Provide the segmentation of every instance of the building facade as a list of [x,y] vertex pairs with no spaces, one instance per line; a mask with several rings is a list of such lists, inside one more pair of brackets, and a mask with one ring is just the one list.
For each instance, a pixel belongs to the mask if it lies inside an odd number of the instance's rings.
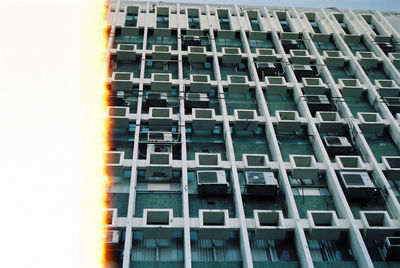
[[107,15],[109,42],[107,57],[109,67],[107,116],[111,122],[106,168],[112,182],[108,190],[106,251],[108,267],[400,267],[400,98],[399,94],[400,72],[399,33],[395,28],[400,20],[400,13],[327,9],[261,7],[172,3],[109,1]]

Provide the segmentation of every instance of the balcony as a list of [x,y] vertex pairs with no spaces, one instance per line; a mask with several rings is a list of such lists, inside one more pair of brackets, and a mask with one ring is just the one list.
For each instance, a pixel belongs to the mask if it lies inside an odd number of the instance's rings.
[[383,133],[385,125],[385,123],[381,117],[379,113],[366,113],[358,112],[357,115],[358,118],[360,123],[360,127],[363,132],[368,133],[373,133],[379,135]]
[[295,179],[313,179],[317,178],[319,172],[317,167],[317,163],[314,156],[312,155],[289,155],[290,163],[292,167],[292,177]]
[[275,54],[275,50],[273,49],[260,48],[256,48],[257,62],[275,62],[277,59],[277,55]]
[[280,210],[254,210],[254,219],[256,224],[255,235],[257,240],[285,240],[288,229],[287,231],[282,211]]
[[198,130],[210,130],[214,129],[216,122],[215,113],[214,109],[207,109],[193,108],[192,111],[192,125],[193,129]]
[[171,126],[172,124],[172,107],[167,108],[151,107],[149,109],[149,124],[152,126]]
[[323,51],[323,55],[325,58],[325,64],[328,66],[338,67],[342,67],[344,65],[345,59],[341,51]]
[[400,53],[398,52],[394,52],[396,53],[389,53],[389,58],[393,65],[398,69],[400,68]]
[[257,114],[255,110],[243,110],[235,109],[234,111],[235,125],[235,129],[238,130],[255,131],[258,127],[258,122],[257,117],[256,119]]
[[300,118],[297,111],[290,111],[276,110],[275,112],[275,116],[277,120],[277,128],[278,132],[295,132],[299,130],[301,126],[301,123]]
[[117,60],[136,60],[136,50],[137,48],[135,44],[118,44],[117,47],[117,53],[116,51]]
[[382,162],[384,165],[386,169],[385,174],[386,172],[386,178],[389,180],[400,180],[400,156],[382,156]]
[[286,81],[284,77],[271,77],[267,76],[265,77],[266,87],[266,94],[269,95],[285,95],[287,90],[287,86]]
[[113,128],[128,128],[129,124],[129,119],[128,117],[129,113],[129,109],[130,108],[126,107],[109,106],[107,109],[106,114],[107,112],[107,117],[110,121],[112,129]]
[[197,152],[198,153],[195,153],[196,169],[218,169],[222,167],[221,156],[219,153],[201,153]]
[[363,233],[366,239],[369,240],[381,239],[388,236],[393,236],[397,228],[393,224],[388,213],[385,211],[360,211],[360,218],[364,226],[364,231]]
[[356,53],[356,57],[358,60],[361,66],[366,69],[372,68],[376,68],[378,63],[378,59],[373,52],[368,52],[364,51],[364,52],[357,51]]
[[116,151],[109,151],[104,153],[105,161],[105,166],[106,174],[111,177],[122,177],[123,175],[123,168],[124,152]]
[[358,79],[339,79],[339,87],[343,96],[346,97],[346,96],[355,97],[361,97],[363,91],[363,87],[359,81]]
[[388,80],[376,79],[375,81],[375,85],[381,97],[398,97],[399,93],[399,88],[397,84],[392,80]]
[[340,132],[342,128],[343,124],[341,119],[338,113],[336,112],[325,112],[317,111],[316,113],[316,117],[318,121],[318,127],[320,132]]
[[293,49],[291,49],[289,53],[290,53],[291,62],[294,64],[308,65],[310,63],[311,59],[311,58],[307,50]]
[[154,91],[159,91],[161,92],[170,91],[172,87],[172,74],[170,73],[152,73],[151,76],[151,90]]
[[341,233],[341,229],[339,225],[337,216],[335,211],[315,210],[307,210],[307,214],[310,225],[310,239],[317,240],[339,240]]
[[143,226],[144,226],[142,234],[144,239],[168,239],[172,238],[173,231],[172,227],[173,221],[173,209],[143,209]]
[[248,93],[249,89],[248,81],[248,77],[247,76],[235,75],[229,75],[227,76],[228,82],[228,90],[229,94],[244,94]]
[[194,93],[209,93],[211,88],[210,77],[209,75],[195,74],[190,74],[190,91]]
[[229,239],[229,235],[230,231],[229,226],[229,217],[228,210],[206,209],[199,209],[199,220],[200,224],[199,235],[199,239],[214,240],[224,240]]
[[265,171],[268,167],[269,169],[269,164],[268,155],[264,154],[243,154],[242,160],[244,165],[245,170],[256,171]]
[[335,160],[338,165],[340,170],[349,171],[361,171],[365,170],[363,162],[360,156],[337,156],[339,155],[335,156]]
[[188,46],[188,60],[191,64],[192,62],[197,63],[202,63],[206,62],[206,49],[205,47],[197,46]]
[[304,78],[303,76],[302,81],[304,94],[317,95],[323,95],[325,92],[326,86],[323,82],[321,78]]
[[113,72],[111,82],[111,89],[114,91],[132,91],[133,87],[133,82],[132,84],[133,78],[133,73],[129,72]]
[[240,48],[233,48],[223,47],[222,50],[222,62],[225,64],[237,64],[241,62],[241,53]]
[[154,60],[167,61],[171,59],[171,46],[167,45],[153,45],[152,55],[152,59]]

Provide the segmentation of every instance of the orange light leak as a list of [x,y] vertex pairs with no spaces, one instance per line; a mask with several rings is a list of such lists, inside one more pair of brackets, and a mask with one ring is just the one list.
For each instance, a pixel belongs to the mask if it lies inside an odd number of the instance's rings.
[[105,0],[2,0],[1,7],[2,40],[0,44],[0,156],[1,185],[0,204],[1,213],[0,236],[0,267],[83,268],[103,268],[105,261],[104,236],[105,215],[102,208],[106,207],[105,196],[109,181],[104,170],[103,152],[108,148],[106,135],[108,124],[104,119],[106,107],[105,84],[106,73]]

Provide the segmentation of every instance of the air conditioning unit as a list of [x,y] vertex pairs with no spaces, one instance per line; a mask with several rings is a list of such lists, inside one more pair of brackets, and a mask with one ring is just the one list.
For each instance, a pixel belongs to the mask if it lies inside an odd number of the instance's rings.
[[116,230],[107,230],[103,232],[104,236],[104,243],[110,245],[114,245],[119,243],[119,240],[120,232]]
[[395,50],[393,45],[389,42],[378,42],[376,43],[382,50],[382,51],[386,54],[390,52],[394,52]]
[[279,187],[277,179],[275,177],[273,172],[257,172],[245,172],[245,178],[246,182],[245,186],[246,194],[250,195],[265,196],[275,196]]
[[274,63],[262,62],[258,62],[257,60],[256,64],[257,72],[260,79],[264,79],[265,76],[277,76],[278,74],[278,68],[276,67]]
[[200,194],[209,195],[226,195],[226,194],[228,190],[228,184],[226,178],[225,171],[221,170],[205,170],[203,171],[197,171],[197,183],[198,191]]
[[145,100],[148,107],[166,107],[168,104],[168,98],[167,93],[149,92],[146,96]]
[[297,41],[295,40],[282,40],[281,42],[283,47],[286,52],[292,49],[298,49],[299,47],[299,45]]
[[400,113],[400,97],[385,97],[387,98],[383,98],[384,103],[385,103],[392,114],[395,115],[396,113]]
[[301,80],[301,78],[306,77],[313,77],[314,75],[314,71],[310,65],[292,65],[292,68],[298,80]]
[[148,142],[166,143],[172,143],[173,141],[173,137],[171,132],[164,132],[150,131],[152,132],[148,132],[147,138]]
[[377,190],[374,184],[371,180],[367,172],[360,172],[344,171],[340,171],[339,174],[339,179],[345,194],[349,199],[367,199],[374,198],[377,192]]
[[337,155],[337,154],[341,155],[345,155],[351,153],[353,148],[351,144],[347,139],[346,137],[336,136],[325,136],[324,135],[323,140],[326,150],[329,155]]
[[190,110],[193,108],[208,108],[209,104],[209,100],[210,101],[207,95],[207,93],[186,93],[186,98],[185,103],[186,109]]
[[384,243],[384,245],[382,250],[383,256],[384,254],[385,261],[400,261],[400,237],[386,237]]
[[313,114],[317,111],[330,111],[331,109],[331,105],[326,95],[304,95],[306,102],[311,113]]

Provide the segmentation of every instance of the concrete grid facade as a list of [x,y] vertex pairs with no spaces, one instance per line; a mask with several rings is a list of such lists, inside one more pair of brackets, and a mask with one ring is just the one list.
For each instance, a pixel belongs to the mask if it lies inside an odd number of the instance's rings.
[[106,166],[113,183],[108,189],[107,256],[109,267],[249,267],[395,267],[400,265],[400,146],[400,54],[397,49],[400,36],[391,23],[400,21],[399,13],[328,9],[253,7],[218,5],[157,3],[109,1],[107,17],[109,41],[107,50],[109,101],[106,116],[111,119],[110,144]]

